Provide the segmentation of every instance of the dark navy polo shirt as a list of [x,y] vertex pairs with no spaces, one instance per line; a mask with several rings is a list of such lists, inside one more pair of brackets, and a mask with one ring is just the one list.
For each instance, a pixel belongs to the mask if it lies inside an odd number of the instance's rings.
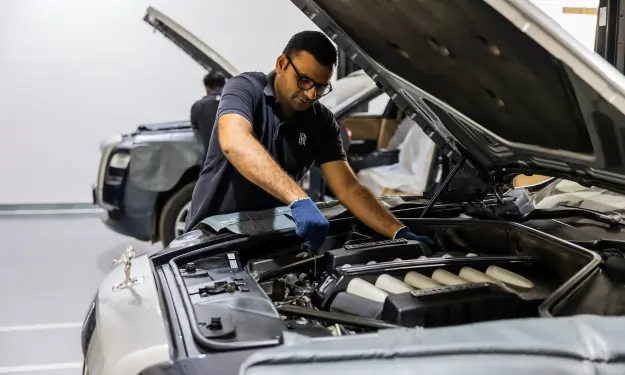
[[192,105],[190,113],[190,120],[192,128],[198,131],[201,140],[204,148],[204,152],[206,153],[212,132],[222,92],[222,88],[218,87],[211,91],[212,92],[201,99],[197,101]]
[[[318,165],[337,160],[346,160],[339,128],[332,112],[319,102],[287,119],[282,113],[280,106],[276,101],[273,90],[274,73],[247,72],[234,77],[227,82],[223,89],[215,121],[216,125],[220,116],[227,114],[238,114],[246,118],[252,125],[254,135],[283,169],[297,182],[303,177],[314,162]],[[253,211],[267,209],[285,205],[241,175],[225,156],[218,141],[218,126],[214,126],[202,171],[194,189],[189,215],[186,221],[187,232],[204,219],[214,215],[245,211]]]

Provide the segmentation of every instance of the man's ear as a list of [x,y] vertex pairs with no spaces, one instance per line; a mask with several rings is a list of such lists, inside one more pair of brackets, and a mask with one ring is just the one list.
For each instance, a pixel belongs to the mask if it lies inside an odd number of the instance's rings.
[[282,72],[287,68],[288,62],[286,55],[282,54],[277,58],[275,69],[277,73],[281,73]]

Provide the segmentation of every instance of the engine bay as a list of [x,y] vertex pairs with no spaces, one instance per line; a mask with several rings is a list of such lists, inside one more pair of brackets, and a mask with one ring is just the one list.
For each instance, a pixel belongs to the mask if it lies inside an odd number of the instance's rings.
[[[221,251],[199,252],[173,260],[181,289],[188,297],[185,305],[196,342],[213,349],[225,349],[276,344],[285,331],[291,330],[311,336],[350,335],[397,327],[422,329],[459,325],[493,320],[556,316],[561,311],[573,314],[578,310],[570,296],[582,290],[588,295],[590,288],[581,288],[597,270],[602,260],[598,254],[528,227],[510,222],[488,222],[469,219],[419,219],[412,225],[418,233],[427,233],[438,241],[435,246],[408,240],[378,240],[369,234],[350,231],[331,234],[319,255],[311,256],[293,235],[261,243],[244,243]],[[594,306],[579,306],[582,311],[601,313],[603,307],[592,299]]]

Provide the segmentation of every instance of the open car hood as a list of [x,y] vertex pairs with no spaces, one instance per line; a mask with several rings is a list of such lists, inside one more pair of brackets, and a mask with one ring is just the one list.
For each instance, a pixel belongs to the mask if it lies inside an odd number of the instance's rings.
[[227,78],[230,78],[235,75],[239,74],[236,68],[204,43],[177,23],[153,7],[148,7],[144,20],[165,36],[172,41],[188,55],[210,72],[219,72]]
[[368,0],[291,0],[359,65],[364,69],[452,160],[459,161],[467,157],[467,167],[500,180],[514,173],[541,174],[569,179],[625,192],[625,77],[598,55],[583,46],[531,3],[524,0],[398,0],[390,1]]

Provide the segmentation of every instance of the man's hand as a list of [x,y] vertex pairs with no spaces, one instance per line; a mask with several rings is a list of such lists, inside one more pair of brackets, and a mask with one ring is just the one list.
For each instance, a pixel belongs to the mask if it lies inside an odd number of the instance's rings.
[[[431,247],[435,246],[434,242],[429,238],[425,236],[421,236],[417,235],[411,231],[408,227],[402,227],[393,237],[392,239],[402,239],[418,241],[422,242]],[[432,255],[432,251],[425,251],[427,249],[424,249],[424,254],[422,254],[428,256]]]
[[286,204],[290,204],[298,199],[306,198],[307,194],[284,172],[258,140],[254,136],[250,122],[243,116],[236,114],[225,114],[218,119],[218,138],[223,152],[228,160],[245,178]]
[[291,211],[296,225],[296,234],[305,239],[310,243],[310,251],[314,254],[316,254],[317,250],[323,245],[327,236],[329,225],[328,221],[310,198],[305,198],[296,201],[290,204]]

